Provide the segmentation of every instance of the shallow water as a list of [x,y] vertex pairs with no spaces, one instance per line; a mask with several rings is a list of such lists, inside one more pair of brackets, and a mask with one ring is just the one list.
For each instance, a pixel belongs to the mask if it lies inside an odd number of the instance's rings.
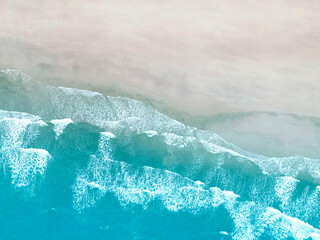
[[247,152],[224,140],[215,133],[189,127],[162,114],[146,104],[132,99],[104,96],[98,93],[68,88],[47,86],[37,82],[19,71],[8,70],[0,72],[0,222],[0,239],[229,239],[320,239],[320,160],[303,157],[271,158]]

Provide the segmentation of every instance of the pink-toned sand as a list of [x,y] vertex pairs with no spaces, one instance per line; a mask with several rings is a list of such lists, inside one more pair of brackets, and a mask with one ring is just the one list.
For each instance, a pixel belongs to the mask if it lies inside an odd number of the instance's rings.
[[30,0],[26,1],[10,0],[0,0],[1,5],[0,24],[0,59],[1,67],[19,68],[39,80],[55,84],[88,88],[103,89],[110,86],[133,93],[139,93],[164,102],[173,107],[194,114],[207,114],[232,111],[274,111],[316,116],[320,115],[320,2],[315,0],[274,0],[268,1],[238,0],[179,0],[86,0],[82,1],[76,0]]

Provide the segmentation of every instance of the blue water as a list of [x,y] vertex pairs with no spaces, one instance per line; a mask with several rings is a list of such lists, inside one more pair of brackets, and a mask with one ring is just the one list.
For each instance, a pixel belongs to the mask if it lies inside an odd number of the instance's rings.
[[5,70],[0,73],[0,239],[190,239],[320,239],[320,160],[303,157],[270,158],[244,151],[211,132],[189,127],[162,114],[146,104],[132,99],[104,96],[98,93],[68,88],[47,86],[33,80],[28,76],[16,70]]

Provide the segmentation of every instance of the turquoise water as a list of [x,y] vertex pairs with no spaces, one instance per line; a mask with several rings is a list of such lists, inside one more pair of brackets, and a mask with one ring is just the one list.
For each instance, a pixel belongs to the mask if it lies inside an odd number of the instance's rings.
[[320,239],[320,160],[301,157],[270,158],[244,151],[211,132],[189,127],[162,114],[146,104],[132,99],[104,96],[98,93],[68,88],[48,86],[35,81],[19,71],[5,69],[0,75],[0,239],[213,239]]

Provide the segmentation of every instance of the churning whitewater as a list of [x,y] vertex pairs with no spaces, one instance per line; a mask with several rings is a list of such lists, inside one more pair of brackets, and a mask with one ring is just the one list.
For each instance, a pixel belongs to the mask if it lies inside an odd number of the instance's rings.
[[162,114],[144,103],[127,98],[104,96],[96,92],[60,87],[47,86],[16,70],[3,70],[0,74],[0,214],[0,239],[198,239],[320,239],[320,160],[303,157],[270,158],[244,151],[211,132],[189,127]]

